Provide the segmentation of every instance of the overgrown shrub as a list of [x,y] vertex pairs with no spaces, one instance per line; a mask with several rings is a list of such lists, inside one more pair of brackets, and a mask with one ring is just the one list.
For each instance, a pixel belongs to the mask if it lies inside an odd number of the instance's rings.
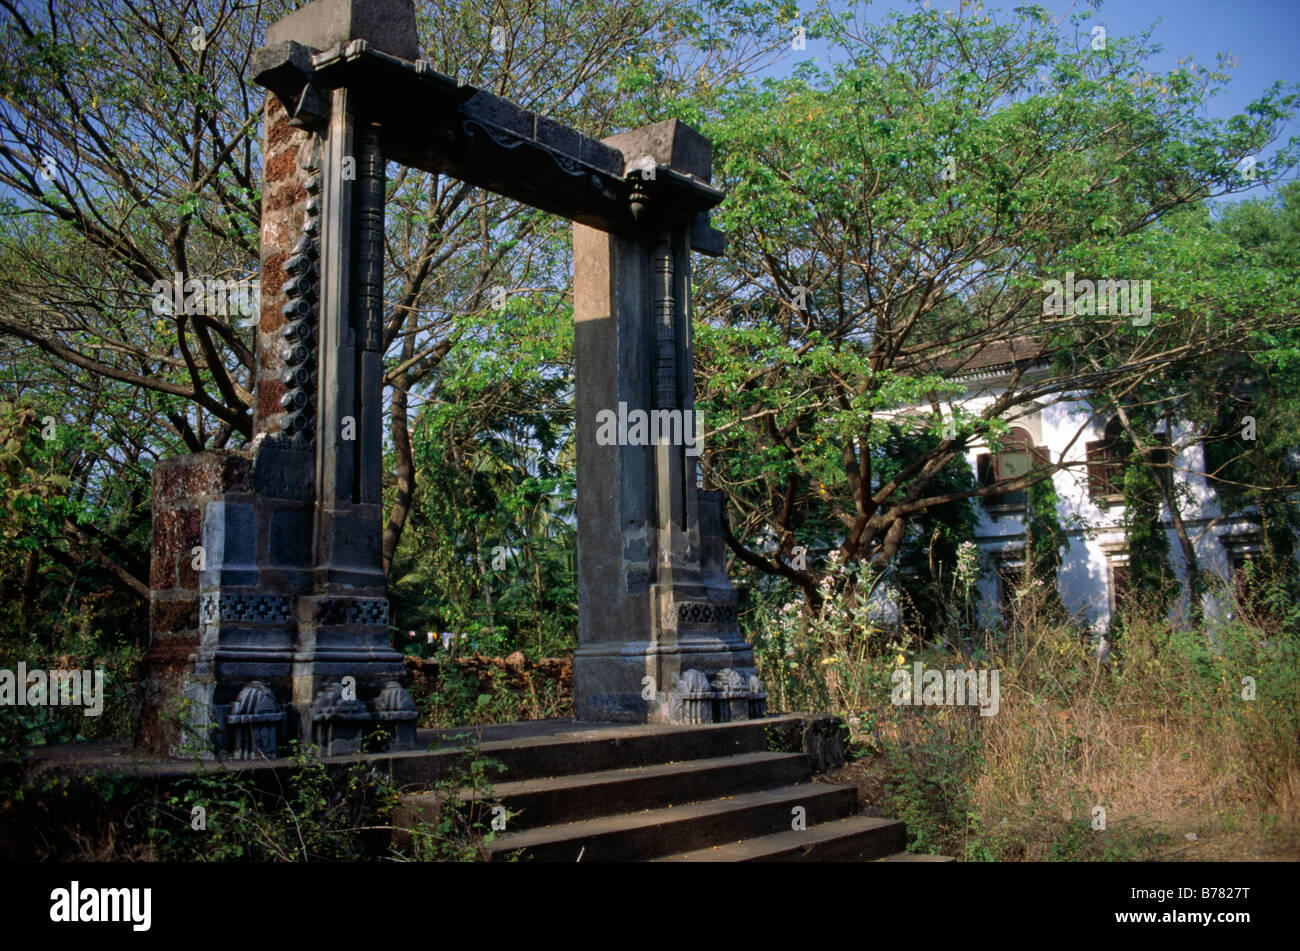
[[[862,759],[846,769],[851,776],[870,776],[880,812],[907,821],[910,849],[969,859],[1125,860],[1158,858],[1195,848],[1197,831],[1257,828],[1281,846],[1300,844],[1300,681],[1300,645],[1289,616],[1263,585],[1245,586],[1232,603],[1231,618],[1187,629],[1138,600],[1127,608],[1121,649],[1099,659],[1091,631],[1062,618],[1053,599],[1032,578],[1012,594],[1010,614],[999,628],[971,632],[962,642],[934,644],[880,621],[877,613],[830,593],[818,617],[760,600],[748,623],[755,632],[758,659],[778,709],[823,709],[845,716]],[[997,715],[981,716],[974,706],[912,706],[891,704],[891,674],[918,661],[927,669],[988,669],[999,673],[1000,700]]]

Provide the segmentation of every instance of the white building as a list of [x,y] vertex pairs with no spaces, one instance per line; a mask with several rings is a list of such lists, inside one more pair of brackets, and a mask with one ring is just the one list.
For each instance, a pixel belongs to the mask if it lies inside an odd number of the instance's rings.
[[[1011,427],[997,455],[983,442],[968,449],[967,460],[981,481],[1024,474],[1028,469],[1035,449],[1053,462],[1070,464],[1052,476],[1059,501],[1057,514],[1070,539],[1058,576],[1062,600],[1075,619],[1104,630],[1127,583],[1127,556],[1122,520],[1125,508],[1116,488],[1122,471],[1111,450],[1122,430],[1117,419],[1098,418],[1082,396],[1044,405],[1021,406],[1005,418]],[[1258,550],[1256,527],[1249,517],[1223,515],[1205,478],[1204,451],[1199,445],[1188,445],[1173,457],[1174,498],[1187,500],[1180,510],[1204,577],[1230,581],[1243,562]],[[1026,492],[976,499],[978,516],[977,545],[993,570],[983,575],[981,593],[986,612],[1005,605],[1009,592],[1003,571],[1023,567]],[[1004,392],[1015,369],[1026,368],[1020,386],[1050,371],[1047,363],[1028,339],[1007,344],[986,347],[973,359],[965,360],[950,379],[965,385],[964,395],[952,397],[952,406],[963,413],[977,414]],[[1186,577],[1181,547],[1174,533],[1167,508],[1162,506],[1162,518],[1169,536],[1171,568],[1181,582]],[[1221,611],[1222,592],[1206,593],[1204,607],[1208,617]],[[1175,430],[1169,445],[1187,445],[1187,432]],[[1174,611],[1186,612],[1186,591]]]

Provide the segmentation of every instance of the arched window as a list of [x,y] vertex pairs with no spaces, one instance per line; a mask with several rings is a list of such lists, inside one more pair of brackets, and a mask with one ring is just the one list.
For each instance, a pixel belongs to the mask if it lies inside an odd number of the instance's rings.
[[[1032,434],[1024,427],[1014,426],[1001,438],[1001,452],[977,455],[977,476],[981,486],[987,486],[999,482],[1021,477],[1029,473],[1035,463],[1035,456],[1045,458],[1046,454],[1042,447],[1034,447]],[[1027,490],[1021,489],[982,497],[985,507],[1022,507],[1027,504],[1028,496]]]

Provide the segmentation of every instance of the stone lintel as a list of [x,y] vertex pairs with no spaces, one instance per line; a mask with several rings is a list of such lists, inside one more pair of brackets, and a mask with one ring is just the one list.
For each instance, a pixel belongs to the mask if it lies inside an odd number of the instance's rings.
[[[435,71],[426,61],[412,62],[377,50],[361,39],[337,45],[311,57],[309,69],[302,69],[301,38],[277,35],[282,43],[254,53],[253,76],[295,111],[310,86],[324,102],[328,90],[346,87],[358,113],[384,127],[384,158],[414,168],[445,174],[592,227],[621,234],[638,234],[642,230],[628,205],[633,186],[626,173],[647,155],[666,159],[652,184],[657,207],[689,222],[722,200],[723,193],[708,184],[710,146],[705,138],[676,119],[622,134],[635,156],[493,94]],[[700,230],[700,249],[709,254],[718,242]]]

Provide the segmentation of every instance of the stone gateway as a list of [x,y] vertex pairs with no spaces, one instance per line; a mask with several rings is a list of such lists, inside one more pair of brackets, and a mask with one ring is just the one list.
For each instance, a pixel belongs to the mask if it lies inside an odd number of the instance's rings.
[[453,176],[574,221],[578,517],[579,643],[573,663],[577,719],[695,724],[764,717],[767,698],[737,624],[736,595],[724,569],[725,522],[721,495],[697,489],[694,435],[634,441],[599,439],[600,421],[615,413],[695,418],[690,297],[691,251],[720,254],[723,237],[709,226],[709,212],[724,196],[710,183],[710,143],[675,119],[598,141],[439,72],[419,57],[411,0],[315,0],[270,27],[251,69],[264,88],[261,311],[256,331],[255,437],[248,449],[205,452],[164,461],[154,470],[150,648],[145,660],[137,745],[160,752],[272,757],[288,738],[315,741],[328,756],[355,752],[367,733],[382,733],[394,750],[413,746],[416,708],[405,688],[402,655],[392,647],[381,550],[382,391],[385,326],[382,308],[385,168],[388,161]]

